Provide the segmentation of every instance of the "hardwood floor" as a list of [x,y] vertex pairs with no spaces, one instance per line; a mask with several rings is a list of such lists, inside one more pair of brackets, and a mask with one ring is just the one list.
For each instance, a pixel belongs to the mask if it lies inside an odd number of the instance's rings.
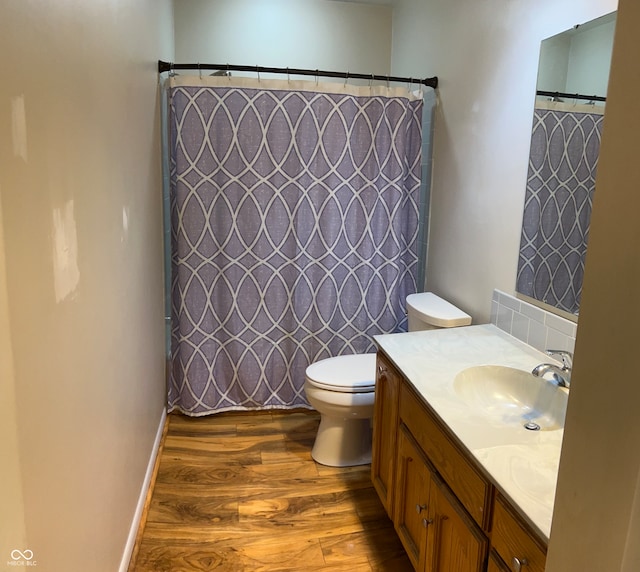
[[145,525],[134,551],[130,572],[231,571],[235,572],[348,570],[352,572],[371,571],[411,571],[412,567],[371,484],[369,465],[340,469],[322,466],[312,460],[310,454],[319,421],[318,413],[310,411],[291,412],[231,413],[198,418],[171,414]]

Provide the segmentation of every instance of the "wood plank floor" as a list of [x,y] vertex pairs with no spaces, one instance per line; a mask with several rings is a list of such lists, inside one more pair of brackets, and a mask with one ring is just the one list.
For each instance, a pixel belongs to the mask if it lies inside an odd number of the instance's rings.
[[412,571],[411,565],[371,484],[369,466],[339,469],[322,466],[313,461],[310,454],[319,421],[318,413],[311,411],[247,413],[230,413],[199,418],[171,415],[144,530],[139,537],[130,568],[131,572],[230,571],[236,572],[348,570],[352,572],[371,571]]

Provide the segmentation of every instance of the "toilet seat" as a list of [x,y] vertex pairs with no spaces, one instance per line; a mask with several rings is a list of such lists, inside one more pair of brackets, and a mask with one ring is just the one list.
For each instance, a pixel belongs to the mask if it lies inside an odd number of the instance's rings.
[[364,393],[375,392],[375,375],[376,353],[345,355],[327,358],[316,362],[308,366],[305,373],[307,382],[317,388],[344,393]]

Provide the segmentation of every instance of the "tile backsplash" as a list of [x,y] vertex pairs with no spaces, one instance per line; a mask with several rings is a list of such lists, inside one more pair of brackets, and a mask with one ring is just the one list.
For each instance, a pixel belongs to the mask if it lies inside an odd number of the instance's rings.
[[538,350],[555,349],[574,351],[577,324],[573,322],[498,290],[494,290],[491,308],[491,322],[501,329]]

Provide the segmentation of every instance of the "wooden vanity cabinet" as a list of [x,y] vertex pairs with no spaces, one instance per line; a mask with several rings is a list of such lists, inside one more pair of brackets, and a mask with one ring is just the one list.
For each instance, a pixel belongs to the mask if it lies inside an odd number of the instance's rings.
[[451,489],[464,508],[481,528],[488,529],[489,523],[489,510],[492,492],[492,485],[473,466],[467,459],[465,455],[443,430],[440,423],[422,402],[408,384],[403,382],[400,389],[399,419],[405,425],[435,469]]
[[544,572],[546,561],[546,548],[541,545],[527,529],[526,526],[510,507],[508,502],[501,495],[497,495],[494,506],[492,534],[492,545],[495,551],[506,565],[507,569],[516,572]]
[[441,478],[403,421],[401,405],[399,416],[400,425],[397,435],[397,457],[393,521],[397,532],[415,569],[426,572],[480,572],[484,570],[488,541],[480,529],[472,520]]
[[457,500],[451,493],[446,484],[435,475],[430,496],[430,512],[433,522],[429,527],[429,532],[427,542],[427,562],[424,570],[431,572],[482,572],[485,567],[488,544],[487,538],[468,516]]
[[487,572],[512,572],[512,570],[508,567],[506,565],[497,554],[492,549],[489,559],[488,563]]
[[397,478],[395,488],[394,512],[391,516],[398,534],[413,565],[416,570],[424,569],[426,558],[427,536],[428,526],[434,522],[429,513],[432,473],[420,451],[405,426],[401,426],[398,435],[397,466]]
[[544,572],[546,548],[501,495],[497,494],[493,485],[450,434],[383,353],[378,352],[373,430],[372,481],[416,571],[418,572],[507,572],[511,571]]
[[389,517],[393,514],[393,502],[396,456],[396,445],[398,420],[399,391],[402,378],[395,368],[383,354],[378,353],[377,357],[374,413],[373,424],[371,475],[373,484]]
[[402,424],[398,437],[398,475],[396,491],[394,522],[399,536],[415,569],[427,572],[480,572],[483,568],[488,540],[466,514],[458,502],[449,491],[447,486],[437,475],[424,456],[406,428]]
[[[375,486],[415,569],[426,572],[482,572],[485,568],[488,541],[486,537],[442,479],[411,429],[421,422],[423,411],[417,411],[413,400],[407,400],[404,394],[407,390],[401,376],[394,369],[384,356],[379,356],[376,392],[379,382],[384,392],[381,398],[377,393],[375,405],[372,471]],[[390,394],[392,398],[391,408],[395,406],[395,416],[381,401]],[[380,419],[395,419],[395,425],[379,427]],[[390,460],[392,465],[389,470],[385,462]],[[392,455],[386,448],[392,445]],[[415,430],[422,439],[420,431]]]

